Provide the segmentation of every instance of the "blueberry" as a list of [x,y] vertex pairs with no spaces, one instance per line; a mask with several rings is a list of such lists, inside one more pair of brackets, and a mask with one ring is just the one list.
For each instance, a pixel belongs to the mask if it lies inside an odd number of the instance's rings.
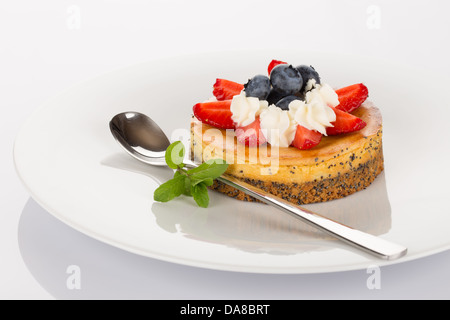
[[244,90],[246,94],[247,97],[256,97],[260,99],[261,100],[266,100],[268,95],[269,95],[271,88],[270,81],[268,77],[263,75],[256,75],[247,82],[244,86]]
[[301,65],[296,67],[296,68],[299,72],[303,80],[303,83],[302,87],[300,91],[301,91],[304,95],[306,90],[306,86],[309,80],[314,79],[316,82],[316,84],[320,84],[320,77],[317,71],[311,66],[303,65]]
[[306,101],[306,92],[304,90],[300,90],[302,91],[296,93],[295,96],[298,96],[296,97],[300,100]]
[[283,110],[289,110],[289,104],[294,100],[301,100],[298,96],[294,95],[290,95],[283,98],[276,103],[276,106],[282,109]]
[[275,104],[280,100],[286,96],[285,94],[281,93],[280,93],[272,88],[267,98],[269,105],[274,104]]
[[303,80],[301,76],[299,71],[291,65],[285,64],[279,64],[272,69],[270,76],[270,81],[274,89],[280,93],[287,95],[295,94],[297,92],[301,89],[303,84]]

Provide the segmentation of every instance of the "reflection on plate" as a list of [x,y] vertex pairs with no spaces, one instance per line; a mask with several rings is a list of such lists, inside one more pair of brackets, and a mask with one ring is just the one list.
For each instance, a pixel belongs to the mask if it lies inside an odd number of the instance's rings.
[[[152,203],[151,212],[155,215],[156,223],[163,229],[170,233],[180,233],[189,238],[223,245],[254,253],[264,253],[278,255],[286,255],[332,248],[336,239],[304,223],[269,206],[259,203],[250,203],[234,200],[228,201],[226,197],[220,194],[213,194],[214,198],[221,198],[219,203],[223,204],[223,210],[206,210],[196,207],[191,199],[183,196],[181,201],[175,201],[167,203]],[[325,217],[359,230],[375,235],[381,235],[388,232],[391,226],[391,212],[386,187],[384,172],[377,177],[369,189],[364,190],[342,199],[311,205],[307,205],[303,207],[319,212]],[[161,183],[160,177],[148,174],[148,167],[121,155],[114,155],[101,163],[115,168],[146,175]]]
[[[443,182],[449,178],[449,170],[441,167],[438,159],[428,156],[437,152],[428,135],[436,134],[431,130],[411,131],[410,127],[419,123],[432,123],[437,128],[448,128],[443,122],[450,111],[443,106],[439,88],[434,88],[432,96],[409,95],[410,81],[416,78],[419,71],[391,65],[372,59],[354,56],[345,56],[299,52],[267,53],[246,52],[234,53],[228,52],[175,58],[129,67],[78,85],[62,93],[40,108],[25,124],[17,138],[14,153],[17,171],[35,200],[48,211],[70,226],[94,238],[134,253],[176,263],[223,270],[263,273],[313,273],[360,269],[372,264],[385,265],[422,257],[449,248],[450,238],[446,228],[450,221],[444,211]],[[208,98],[211,94],[209,88],[217,76],[243,82],[249,74],[259,73],[274,56],[291,61],[304,61],[320,67],[322,77],[335,86],[365,81],[371,90],[371,98],[381,109],[384,119],[384,138],[385,170],[369,188],[342,199],[305,206],[311,210],[350,226],[409,247],[408,256],[394,262],[379,260],[341,243],[266,205],[241,202],[210,191],[212,205],[207,209],[197,208],[191,199],[182,198],[163,204],[153,202],[153,192],[160,183],[171,177],[171,169],[146,166],[123,153],[109,132],[108,122],[117,113],[130,110],[146,113],[154,119],[173,140],[188,136],[191,107],[200,99]],[[415,113],[426,103],[444,116],[427,119],[433,114]],[[449,150],[440,148],[440,157],[444,159],[449,155]],[[422,151],[413,155],[409,152],[419,143]],[[449,137],[449,129],[444,129],[441,140]],[[449,81],[443,80],[433,86],[446,86]],[[389,78],[379,71],[389,69]],[[203,69],[193,68],[201,61]],[[177,95],[172,94],[172,87],[177,87]],[[420,169],[427,163],[427,173]],[[405,86],[395,86],[401,81]],[[434,190],[423,186],[435,186]]]

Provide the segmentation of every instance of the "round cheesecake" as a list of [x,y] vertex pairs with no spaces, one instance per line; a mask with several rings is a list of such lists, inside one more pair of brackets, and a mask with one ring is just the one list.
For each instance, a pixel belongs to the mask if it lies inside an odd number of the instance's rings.
[[[267,144],[251,147],[238,143],[233,130],[219,129],[203,123],[193,117],[191,121],[191,159],[197,162],[220,158],[229,164],[226,174],[250,184],[277,196],[296,204],[304,204],[328,201],[341,198],[368,187],[382,171],[384,167],[382,145],[382,118],[379,109],[371,101],[367,101],[351,113],[366,122],[366,126],[361,130],[345,134],[333,136],[324,136],[319,144],[311,149],[305,150],[300,150],[294,147],[282,148],[273,148]],[[247,201],[257,201],[257,200],[234,188],[216,181],[211,188],[236,199]]]

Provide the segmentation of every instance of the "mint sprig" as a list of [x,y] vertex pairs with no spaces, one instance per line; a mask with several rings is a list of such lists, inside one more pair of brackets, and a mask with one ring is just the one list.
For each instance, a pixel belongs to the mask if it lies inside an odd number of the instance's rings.
[[215,179],[219,177],[227,170],[228,166],[222,159],[218,159],[210,160],[192,169],[185,169],[183,161],[185,153],[184,145],[180,141],[176,141],[167,148],[165,155],[165,159],[168,166],[175,170],[173,178],[162,184],[154,191],[154,200],[160,202],[167,202],[181,195],[192,196],[199,207],[208,208],[209,202],[208,187],[212,185]]

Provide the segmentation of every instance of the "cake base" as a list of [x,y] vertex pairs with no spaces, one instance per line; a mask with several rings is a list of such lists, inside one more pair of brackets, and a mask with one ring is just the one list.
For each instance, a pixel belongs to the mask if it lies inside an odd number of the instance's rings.
[[[323,178],[301,183],[284,183],[258,180],[247,178],[242,178],[232,175],[231,176],[242,181],[296,204],[305,204],[321,202],[342,198],[368,187],[383,170],[383,155],[381,147],[372,159],[352,170],[336,176],[332,178]],[[214,190],[225,194],[230,197],[243,201],[260,202],[260,201],[228,185],[216,180],[210,188]]]

